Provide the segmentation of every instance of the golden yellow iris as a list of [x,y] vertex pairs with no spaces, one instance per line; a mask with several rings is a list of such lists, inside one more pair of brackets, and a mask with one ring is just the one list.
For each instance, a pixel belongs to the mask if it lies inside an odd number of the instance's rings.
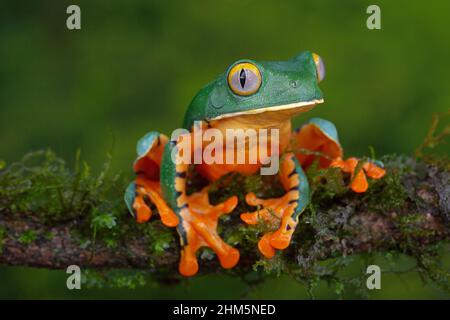
[[[252,63],[245,62],[243,63],[239,63],[232,67],[228,74],[228,78],[227,76],[229,86],[234,93],[243,96],[247,96],[257,92],[261,84],[262,79],[261,74],[258,68]],[[238,85],[232,80],[237,76],[238,79],[242,70],[253,73],[256,77],[256,83],[252,83],[252,85],[248,87],[248,89],[243,86]]]

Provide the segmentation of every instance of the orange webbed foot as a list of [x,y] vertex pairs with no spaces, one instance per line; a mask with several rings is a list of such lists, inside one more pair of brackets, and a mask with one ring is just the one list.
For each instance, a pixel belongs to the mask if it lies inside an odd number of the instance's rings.
[[346,161],[339,157],[333,160],[330,166],[340,168],[344,172],[351,174],[351,180],[350,187],[353,191],[357,193],[361,193],[366,192],[369,186],[366,176],[373,179],[381,179],[386,173],[385,169],[384,169],[373,162],[369,161],[364,162],[361,167],[357,171],[359,160],[354,157],[348,158]]
[[273,229],[264,234],[258,243],[258,250],[267,258],[272,258],[275,254],[275,249],[282,250],[289,246],[291,239],[297,223],[294,219],[291,218],[296,206],[295,198],[288,193],[279,198],[265,199],[258,199],[253,193],[249,193],[246,197],[247,203],[253,206],[257,206],[261,209],[254,211],[241,214],[241,218],[246,224],[255,225],[259,223],[263,223],[271,229]]
[[[297,224],[297,218],[296,209],[300,203],[305,202],[308,194],[300,194],[301,186],[303,182],[307,184],[306,177],[299,172],[300,168],[296,166],[293,154],[288,154],[281,165],[280,172],[280,178],[286,193],[282,196],[278,198],[266,199],[257,198],[253,192],[246,195],[246,201],[249,205],[258,207],[258,210],[241,214],[241,218],[246,224],[255,225],[259,223],[264,223],[269,229],[258,242],[258,250],[267,258],[272,258],[275,254],[277,249],[282,250],[288,247]],[[306,179],[302,182],[301,179]]]
[[200,191],[186,197],[187,201],[187,206],[179,212],[183,219],[182,237],[184,236],[187,242],[183,244],[179,269],[180,273],[185,276],[191,276],[196,274],[198,270],[198,264],[196,254],[197,250],[202,247],[209,247],[216,253],[222,267],[228,269],[233,267],[238,263],[240,255],[238,250],[225,243],[220,237],[217,232],[217,226],[220,216],[232,212],[238,203],[238,198],[234,196],[217,205],[210,205],[207,188],[205,188]]

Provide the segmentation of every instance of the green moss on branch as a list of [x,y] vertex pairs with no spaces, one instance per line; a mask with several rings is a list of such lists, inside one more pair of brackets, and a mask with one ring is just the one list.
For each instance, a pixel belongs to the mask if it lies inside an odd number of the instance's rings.
[[[232,214],[224,216],[220,224],[220,235],[230,244],[239,248],[242,258],[237,268],[227,271],[220,269],[212,251],[204,250],[200,255],[202,273],[221,272],[240,276],[247,281],[261,280],[266,274],[287,274],[313,288],[319,280],[325,280],[340,293],[347,284],[337,273],[348,265],[349,257],[358,253],[369,259],[374,252],[383,252],[387,255],[403,253],[415,258],[417,262],[416,267],[424,276],[448,288],[449,275],[447,270],[441,266],[436,245],[449,239],[450,219],[450,176],[448,160],[443,159],[423,161],[408,157],[391,155],[383,157],[388,173],[384,179],[372,181],[368,192],[362,195],[353,193],[347,188],[349,178],[336,169],[321,170],[313,165],[307,173],[312,189],[312,202],[302,215],[291,246],[271,260],[265,260],[257,252],[256,244],[265,226],[246,226],[241,223],[238,213],[250,209],[243,200],[246,193],[251,191],[262,197],[272,197],[283,193],[277,178],[230,176],[220,180],[210,188],[210,197],[215,203],[237,193],[241,203]],[[62,160],[49,150],[26,155],[23,159],[4,168],[0,173],[0,263],[6,265],[64,268],[72,264],[104,270],[109,269],[113,271],[99,273],[91,270],[87,282],[94,285],[104,280],[110,286],[138,286],[150,279],[162,281],[177,280],[178,242],[175,231],[164,227],[156,217],[146,224],[138,225],[126,211],[122,198],[126,180],[123,176],[109,172],[109,160],[98,175],[93,175],[88,165],[77,155],[75,167],[70,170]],[[192,192],[203,185],[195,175],[189,188]],[[129,270],[119,272],[117,268]]]

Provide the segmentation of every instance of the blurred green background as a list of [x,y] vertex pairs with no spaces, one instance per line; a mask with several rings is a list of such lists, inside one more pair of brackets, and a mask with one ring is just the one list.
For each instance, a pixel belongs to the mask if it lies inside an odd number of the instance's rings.
[[[301,50],[311,50],[323,56],[327,69],[327,77],[321,85],[327,102],[294,122],[299,126],[307,117],[318,116],[332,120],[337,126],[347,154],[368,155],[368,145],[373,146],[378,155],[389,153],[412,153],[425,136],[433,112],[446,111],[450,105],[450,46],[448,25],[450,8],[449,1],[375,1],[381,8],[382,30],[366,29],[366,9],[373,1],[268,1],[262,0],[220,1],[153,1],[145,0],[121,1],[3,1],[0,5],[0,158],[9,163],[31,150],[49,147],[68,160],[73,159],[77,148],[81,148],[84,159],[98,169],[115,139],[113,167],[131,174],[135,142],[148,130],[157,130],[168,134],[180,125],[187,105],[198,90],[237,59],[278,60],[289,59]],[[222,276],[197,277],[175,287],[160,288],[154,287],[135,290],[84,290],[73,292],[65,289],[65,272],[1,267],[0,272],[0,298],[67,298],[71,297],[126,298],[238,298],[247,292],[240,280]],[[372,294],[372,298],[442,298],[447,296],[433,286],[424,286],[416,273],[399,276],[386,275],[383,290]],[[273,278],[245,296],[256,298],[307,298],[305,288],[285,278]],[[82,14],[82,30],[72,32],[66,28],[66,9],[69,4],[79,4]],[[322,284],[315,294],[319,298],[335,298],[333,291]],[[444,145],[439,152],[449,152]]]

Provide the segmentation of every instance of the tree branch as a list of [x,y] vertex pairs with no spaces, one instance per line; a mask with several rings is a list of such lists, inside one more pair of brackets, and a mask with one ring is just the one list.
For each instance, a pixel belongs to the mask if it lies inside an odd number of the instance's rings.
[[[363,195],[347,191],[324,197],[322,193],[327,184],[320,184],[313,193],[313,205],[302,216],[292,244],[283,254],[289,261],[303,265],[310,262],[339,256],[385,250],[393,250],[409,254],[414,251],[443,240],[448,240],[450,236],[450,174],[447,167],[424,163],[408,158],[393,157],[388,162],[388,176],[381,181],[371,185],[371,191]],[[95,242],[92,237],[92,214],[78,213],[68,214],[66,220],[60,219],[51,222],[42,218],[42,213],[17,211],[12,210],[10,199],[0,198],[1,209],[0,214],[0,265],[25,266],[52,268],[64,268],[73,264],[86,267],[101,268],[126,268],[173,271],[177,269],[179,254],[177,235],[173,229],[167,229],[155,218],[148,224],[138,226],[122,207],[115,227],[101,229]],[[242,257],[237,270],[248,270],[260,257],[257,251],[256,242],[260,234],[258,228],[241,227],[237,213],[228,221],[221,222],[225,240],[240,248]],[[216,259],[201,256],[201,272],[214,272],[219,269]],[[236,234],[240,236],[239,244],[233,244]],[[228,226],[233,226],[233,234],[227,231]],[[245,233],[248,228],[252,229],[252,234]]]
[[[147,268],[149,258],[148,245],[145,238],[139,239],[132,237],[126,242],[117,247],[109,248],[103,243],[97,243],[94,253],[91,247],[83,246],[83,239],[73,231],[79,227],[76,222],[69,222],[50,227],[35,220],[30,213],[18,213],[14,214],[0,214],[0,226],[4,226],[8,235],[3,241],[3,253],[0,257],[0,263],[5,265],[41,267],[54,269],[65,268],[70,265],[76,265],[99,268]],[[158,260],[158,266],[169,266],[177,261],[177,252],[169,252]],[[28,244],[20,241],[20,235],[28,231],[32,230],[39,235],[36,240]],[[49,239],[44,236],[49,232],[53,234]]]

